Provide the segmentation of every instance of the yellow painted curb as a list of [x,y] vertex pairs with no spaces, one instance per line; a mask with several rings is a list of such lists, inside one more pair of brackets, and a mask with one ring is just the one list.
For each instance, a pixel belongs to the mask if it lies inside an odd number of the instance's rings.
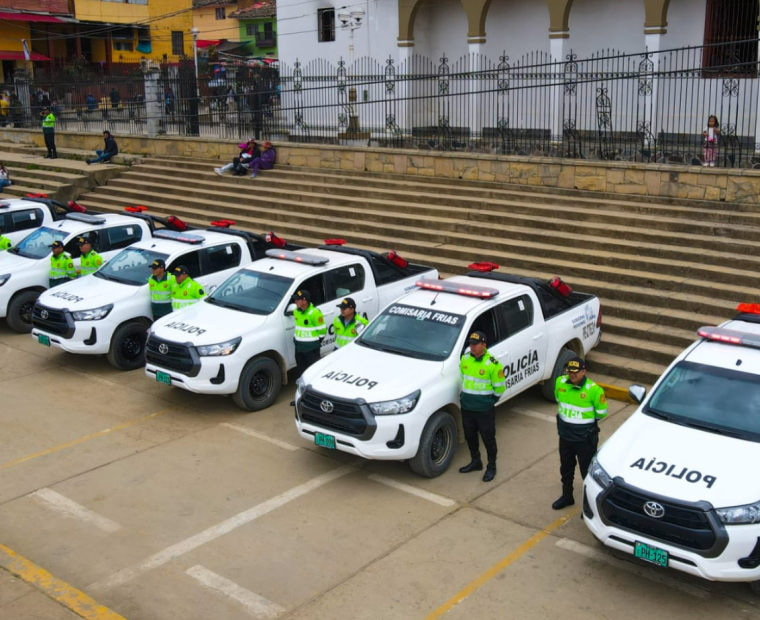
[[124,617],[99,604],[84,593],[65,582],[56,578],[48,572],[10,549],[0,544],[0,567],[17,576],[25,582],[33,586],[77,615],[87,620],[126,620]]
[[603,383],[597,382],[597,385],[603,388],[605,394],[608,399],[612,399],[632,404],[636,404],[629,395],[627,389]]

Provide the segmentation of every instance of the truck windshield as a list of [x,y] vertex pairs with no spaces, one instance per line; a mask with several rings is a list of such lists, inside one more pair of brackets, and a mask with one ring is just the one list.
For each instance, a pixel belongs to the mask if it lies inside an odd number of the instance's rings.
[[679,424],[760,443],[760,376],[753,374],[688,362],[681,362],[675,366],[653,393],[644,410],[645,414]]
[[51,254],[51,247],[54,241],[63,241],[67,236],[67,232],[44,227],[40,227],[24,239],[10,251],[22,257],[39,260]]
[[102,279],[109,280],[132,286],[146,285],[152,273],[150,267],[151,263],[157,259],[167,260],[168,254],[137,248],[127,248],[118,254],[97,271],[94,276]]
[[293,283],[293,279],[271,274],[246,270],[242,270],[234,274],[218,287],[216,291],[205,300],[209,303],[257,315],[269,315],[277,308]]
[[431,361],[442,361],[448,358],[452,352],[465,322],[465,316],[398,304],[393,304],[372,322],[357,341],[359,345],[386,352]]

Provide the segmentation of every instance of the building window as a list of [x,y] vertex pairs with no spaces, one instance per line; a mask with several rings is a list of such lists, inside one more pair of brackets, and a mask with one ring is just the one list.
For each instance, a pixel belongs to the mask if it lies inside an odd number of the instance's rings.
[[256,24],[252,24],[248,23],[250,24],[246,24],[246,36],[252,37],[256,36],[257,28]]
[[330,42],[335,41],[335,8],[326,8],[324,9],[318,9],[318,42]]
[[133,52],[133,43],[125,41],[113,41],[113,49],[116,51],[120,51]]
[[184,35],[182,31],[172,31],[172,54],[176,56],[180,56],[184,55]]
[[270,39],[272,38],[273,32],[273,22],[265,22],[264,25],[264,32],[265,38]]
[[757,35],[758,5],[757,0],[707,0],[703,57],[703,68],[722,74],[744,74],[751,75],[755,73],[758,56]]
[[225,8],[221,7],[223,8],[216,8],[215,11],[216,20],[222,20],[226,19],[225,10]]

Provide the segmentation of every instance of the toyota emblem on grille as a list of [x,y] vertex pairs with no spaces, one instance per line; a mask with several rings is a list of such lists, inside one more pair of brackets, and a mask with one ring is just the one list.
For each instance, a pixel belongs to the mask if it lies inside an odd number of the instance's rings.
[[651,517],[656,519],[660,519],[664,517],[665,513],[664,507],[660,503],[649,501],[644,504],[643,509],[646,514]]
[[169,351],[169,347],[165,344],[160,344],[158,348],[158,350],[161,354],[166,355]]
[[41,310],[40,315],[40,316],[43,320],[48,319],[49,315],[49,312],[46,310]]
[[320,408],[323,412],[328,413],[329,413],[333,412],[334,408],[334,406],[332,402],[327,400],[323,400],[320,404]]

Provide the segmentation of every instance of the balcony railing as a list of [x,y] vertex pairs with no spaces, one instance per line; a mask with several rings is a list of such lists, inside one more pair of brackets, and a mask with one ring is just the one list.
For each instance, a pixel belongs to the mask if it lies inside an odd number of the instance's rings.
[[255,38],[257,47],[275,47],[277,44],[277,33],[275,32],[257,31],[255,34]]

